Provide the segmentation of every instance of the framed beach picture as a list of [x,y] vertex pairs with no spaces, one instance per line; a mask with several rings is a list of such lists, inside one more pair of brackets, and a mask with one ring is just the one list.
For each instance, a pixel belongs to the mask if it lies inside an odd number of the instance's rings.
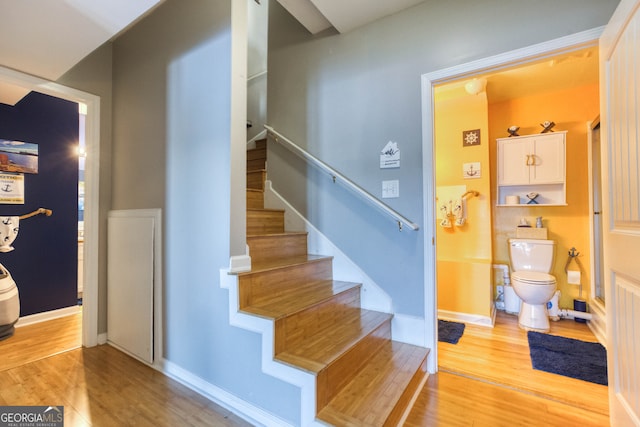
[[0,139],[0,171],[3,172],[38,174],[38,145],[33,143],[11,140]]

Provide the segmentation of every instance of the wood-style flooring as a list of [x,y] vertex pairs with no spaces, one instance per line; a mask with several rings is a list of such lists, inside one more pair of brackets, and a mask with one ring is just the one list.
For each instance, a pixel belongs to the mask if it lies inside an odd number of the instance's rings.
[[[17,329],[13,337],[0,342],[0,405],[11,405],[64,406],[65,427],[88,426],[116,427],[121,426],[146,426],[153,427],[194,426],[198,427],[223,426],[247,426],[251,425],[223,408],[173,380],[108,345],[103,345],[91,348],[78,348],[81,332],[81,316],[77,315],[26,326]],[[66,345],[68,350],[60,352]]]
[[0,372],[63,352],[81,347],[82,342],[81,333],[82,313],[72,315],[16,328],[13,336],[0,342]]
[[[409,427],[426,426],[543,426],[547,427],[588,426],[608,426],[608,387],[532,369],[526,332],[517,326],[517,317],[499,311],[495,327],[491,328],[467,324],[463,335],[458,344],[438,343],[439,373],[430,376],[405,425]],[[586,324],[578,323],[572,320],[562,320],[558,322],[552,322],[550,334],[594,342],[598,341]]]
[[[79,348],[81,319],[79,315],[19,328],[12,338],[0,342],[0,405],[64,405],[66,426],[249,426],[245,421],[169,378],[107,345],[86,349]],[[516,317],[499,313],[495,328],[467,325],[463,336],[457,345],[442,343],[438,345],[440,372],[430,376],[404,425],[408,427],[429,426],[609,426],[607,387],[533,370],[530,363],[525,331],[518,329]],[[567,320],[553,323],[551,333],[589,341],[596,341],[586,325]]]

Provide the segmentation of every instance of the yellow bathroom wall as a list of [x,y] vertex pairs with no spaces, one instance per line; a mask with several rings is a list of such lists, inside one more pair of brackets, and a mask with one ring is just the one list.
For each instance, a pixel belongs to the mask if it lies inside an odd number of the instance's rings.
[[538,206],[496,207],[496,185],[492,186],[491,204],[493,208],[493,258],[495,263],[509,263],[507,239],[515,236],[516,226],[521,218],[526,218],[534,227],[536,217],[542,217],[544,226],[548,228],[549,239],[556,240],[556,259],[552,273],[556,278],[561,293],[560,308],[573,308],[573,298],[578,298],[578,286],[567,284],[567,276],[564,270],[570,248],[575,247],[580,254],[579,259],[582,266],[582,295],[586,300],[590,294],[590,242],[587,122],[596,118],[599,113],[598,85],[590,86],[540,94],[511,101],[489,105],[489,121],[490,155],[492,160],[491,175],[491,183],[497,183],[496,167],[497,149],[496,139],[509,136],[507,130],[511,125],[520,126],[519,135],[538,134],[542,129],[540,123],[553,120],[556,124],[553,130],[567,130],[566,154],[567,206],[542,207]]
[[[466,224],[461,227],[444,228],[440,226],[440,218],[436,224],[436,249],[437,271],[438,306],[439,311],[490,318],[492,314],[493,293],[491,264],[492,258],[491,213],[490,148],[491,142],[488,125],[488,108],[486,94],[468,95],[461,86],[454,89],[455,93],[436,90],[435,101],[435,138],[436,192],[443,187],[464,185],[469,190],[479,191],[479,197],[467,197],[466,202]],[[463,179],[463,163],[480,162],[480,179]],[[463,146],[463,131],[480,129],[480,145],[470,146]],[[436,200],[436,208],[447,201],[448,200]]]

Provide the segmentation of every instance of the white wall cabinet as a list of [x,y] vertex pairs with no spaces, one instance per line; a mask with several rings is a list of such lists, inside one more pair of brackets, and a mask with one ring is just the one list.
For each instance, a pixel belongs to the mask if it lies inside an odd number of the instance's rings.
[[[540,195],[535,199],[538,205],[566,205],[566,131],[497,139],[498,165],[498,206],[515,206],[529,203],[529,199],[526,195],[532,192],[538,193]],[[508,202],[515,196],[518,196],[518,204]]]

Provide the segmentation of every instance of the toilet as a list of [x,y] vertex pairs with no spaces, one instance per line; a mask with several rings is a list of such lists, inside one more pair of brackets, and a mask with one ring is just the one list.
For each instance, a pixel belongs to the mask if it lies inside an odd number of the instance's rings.
[[557,286],[555,278],[549,273],[553,266],[555,251],[555,241],[551,240],[523,239],[509,239],[509,255],[512,269],[511,278],[511,283],[515,292],[522,301],[519,316],[519,325],[522,329],[548,333],[550,327],[547,309],[547,302],[552,298]]

